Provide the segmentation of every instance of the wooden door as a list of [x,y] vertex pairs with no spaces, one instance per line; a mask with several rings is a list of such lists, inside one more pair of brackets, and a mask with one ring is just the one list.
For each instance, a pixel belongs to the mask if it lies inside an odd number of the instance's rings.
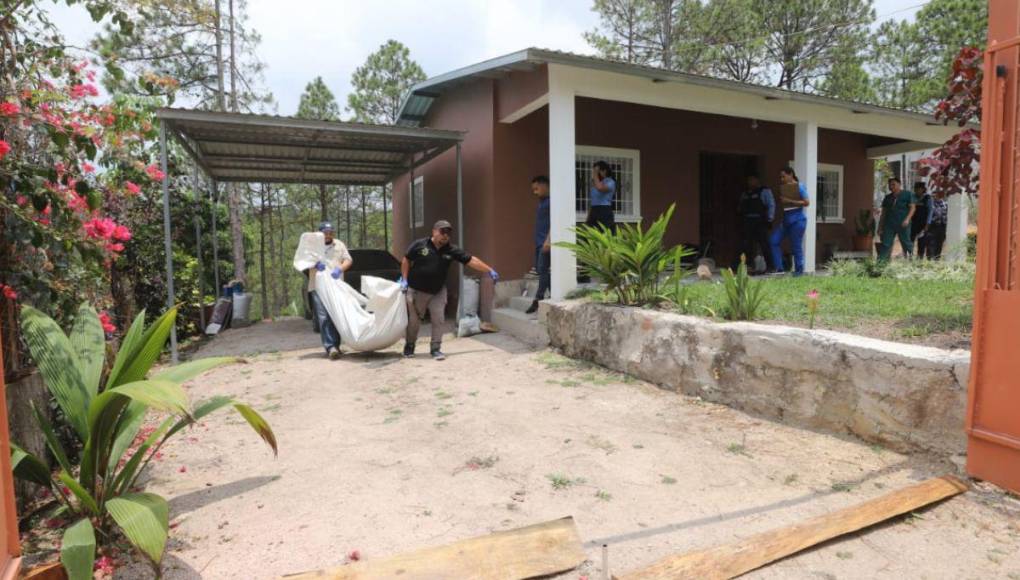
[[1017,154],[1020,107],[1020,68],[1017,64],[1020,52],[1020,7],[1015,0],[992,0],[990,4],[989,31],[984,71],[980,207],[971,376],[966,424],[968,436],[967,470],[970,474],[1020,493],[1020,357],[1015,356],[1020,338],[1020,193],[1016,184],[1020,174],[1020,158]]
[[699,210],[700,242],[702,253],[708,247],[707,257],[713,258],[721,269],[736,264],[739,259],[739,245],[740,241],[739,220],[737,213],[739,199],[746,186],[746,176],[756,173],[759,164],[756,156],[747,155],[701,152],[700,157],[700,206]]

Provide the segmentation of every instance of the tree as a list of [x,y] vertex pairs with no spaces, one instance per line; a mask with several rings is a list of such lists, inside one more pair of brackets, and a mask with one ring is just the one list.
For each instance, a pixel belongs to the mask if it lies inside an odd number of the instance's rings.
[[706,13],[715,16],[707,26],[708,42],[711,46],[709,73],[715,76],[746,83],[759,82],[764,75],[767,55],[765,49],[765,40],[762,36],[759,24],[760,20],[753,9],[752,0],[711,0]]
[[426,78],[425,73],[417,63],[411,59],[409,49],[398,41],[389,40],[376,51],[370,55],[362,66],[355,70],[351,80],[353,90],[348,96],[347,110],[353,114],[353,120],[359,122],[389,124],[395,123],[398,118],[403,99],[410,87]]
[[872,103],[876,101],[876,96],[871,77],[864,65],[866,59],[857,51],[855,45],[841,47],[838,58],[818,88],[819,92],[823,95],[844,100],[862,103]]
[[596,0],[591,10],[599,15],[600,23],[595,29],[584,33],[585,40],[604,58],[623,61],[629,63],[644,63],[645,52],[641,43],[641,36],[645,25],[647,0]]
[[[334,121],[340,121],[340,110],[334,95],[326,85],[320,75],[306,85],[305,91],[301,96],[296,116],[300,118]],[[320,208],[320,216],[323,221],[328,220],[328,199],[325,185],[319,185],[318,189]]]
[[753,0],[752,7],[762,20],[760,24],[765,36],[765,46],[771,66],[777,68],[776,86],[792,90],[805,90],[836,63],[843,47],[848,43],[863,42],[869,25],[874,21],[875,15],[872,0]]
[[979,162],[980,130],[967,126],[973,122],[980,122],[982,113],[981,107],[983,72],[983,52],[975,47],[964,47],[953,64],[952,75],[948,83],[948,94],[936,107],[935,118],[944,124],[955,123],[963,130],[933,152],[931,156],[920,159],[921,173],[929,178],[929,189],[934,192],[941,192],[946,196],[963,193],[977,193],[979,184],[979,174],[977,170]]
[[[929,77],[940,80],[949,78],[953,71],[954,62],[962,47],[973,47],[983,50],[987,42],[988,16],[988,0],[931,0],[916,14],[916,24],[930,68]],[[943,97],[944,85],[940,82],[925,84],[926,102],[931,102]]]
[[918,110],[931,101],[930,95],[941,90],[946,75],[935,76],[929,57],[930,50],[922,37],[916,24],[896,21],[885,21],[878,29],[872,41],[871,67],[875,75],[876,102],[881,105],[896,108]]

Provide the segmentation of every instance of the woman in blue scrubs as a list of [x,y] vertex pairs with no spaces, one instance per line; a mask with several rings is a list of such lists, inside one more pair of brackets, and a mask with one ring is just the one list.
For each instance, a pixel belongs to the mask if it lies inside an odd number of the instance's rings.
[[790,167],[786,167],[780,171],[780,180],[783,185],[798,184],[799,198],[789,198],[780,193],[783,209],[782,223],[772,232],[770,239],[773,262],[776,273],[783,273],[784,267],[781,245],[784,238],[789,240],[794,258],[794,276],[801,276],[804,272],[804,249],[803,245],[807,222],[805,208],[810,207],[810,199],[806,188],[799,180],[794,170]]

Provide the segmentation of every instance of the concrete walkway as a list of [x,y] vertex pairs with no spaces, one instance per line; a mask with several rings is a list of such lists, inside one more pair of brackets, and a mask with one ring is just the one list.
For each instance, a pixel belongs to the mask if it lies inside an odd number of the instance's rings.
[[[171,498],[171,545],[165,567],[167,578],[264,578],[340,564],[353,549],[366,559],[573,515],[592,561],[562,578],[599,577],[600,544],[609,543],[612,571],[621,572],[645,565],[665,555],[715,545],[862,501],[951,468],[846,440],[758,420],[723,407],[688,399],[526,346],[501,334],[447,342],[448,361],[403,360],[396,350],[329,361],[324,359],[306,320],[287,320],[224,333],[198,355],[249,355],[250,364],[218,369],[188,386],[194,402],[216,394],[237,395],[263,412],[279,435],[280,454],[277,460],[234,414],[215,414],[168,446],[152,470],[148,489]],[[1020,501],[981,489],[870,532],[820,547],[751,574],[747,578],[1020,578]],[[117,574],[124,578],[146,577],[138,565]]]

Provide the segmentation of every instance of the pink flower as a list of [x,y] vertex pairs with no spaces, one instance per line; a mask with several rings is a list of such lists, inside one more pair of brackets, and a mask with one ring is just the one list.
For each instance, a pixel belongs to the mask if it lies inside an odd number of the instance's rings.
[[85,161],[82,165],[82,168],[83,172],[88,173],[92,173],[95,171],[95,167],[89,163]]
[[819,292],[815,289],[814,289],[810,291],[806,294],[808,300],[818,300],[819,298]]
[[94,566],[94,571],[106,574],[113,574],[115,569],[114,563],[113,559],[108,556],[102,556],[95,561]]
[[145,171],[152,180],[157,181],[162,180],[165,176],[164,172],[163,172],[153,164],[146,167]]
[[137,195],[141,193],[141,188],[136,184],[130,181],[126,181],[124,185],[125,189],[132,195]]
[[359,550],[351,550],[348,555],[348,559],[352,561],[358,561],[361,559],[361,555]]
[[0,160],[2,160],[9,152],[11,148],[9,144],[4,140],[0,139]]
[[16,198],[16,202],[19,207],[24,207],[27,205],[28,201],[27,197],[23,195],[18,195]]
[[3,295],[8,299],[13,301],[17,299],[18,295],[16,291],[10,286],[6,285],[0,285],[2,288]]
[[5,116],[12,116],[20,112],[20,108],[18,104],[11,102],[4,102],[0,104],[0,115]]
[[114,333],[117,329],[113,323],[109,314],[105,310],[99,314],[99,319],[103,329],[107,333]]
[[181,473],[186,473],[187,471],[187,467],[185,466],[181,466],[178,471]]
[[123,252],[125,248],[123,244],[119,243],[112,243],[107,245],[107,249],[112,252],[118,253]]
[[92,83],[85,83],[81,84],[77,84],[72,86],[70,90],[70,96],[74,99],[81,99],[87,96],[95,97],[99,95],[98,89]]
[[83,224],[83,229],[88,237],[92,238],[108,240],[112,237],[118,225],[109,218],[100,219],[96,218]]
[[83,211],[87,209],[87,201],[81,196],[73,193],[69,195],[68,202],[68,208],[74,211]]
[[132,237],[131,230],[130,232],[129,228],[123,225],[117,225],[113,232],[112,237],[117,240],[122,241],[129,241]]
[[49,216],[51,214],[52,210],[50,205],[47,205],[40,213],[45,216]]

